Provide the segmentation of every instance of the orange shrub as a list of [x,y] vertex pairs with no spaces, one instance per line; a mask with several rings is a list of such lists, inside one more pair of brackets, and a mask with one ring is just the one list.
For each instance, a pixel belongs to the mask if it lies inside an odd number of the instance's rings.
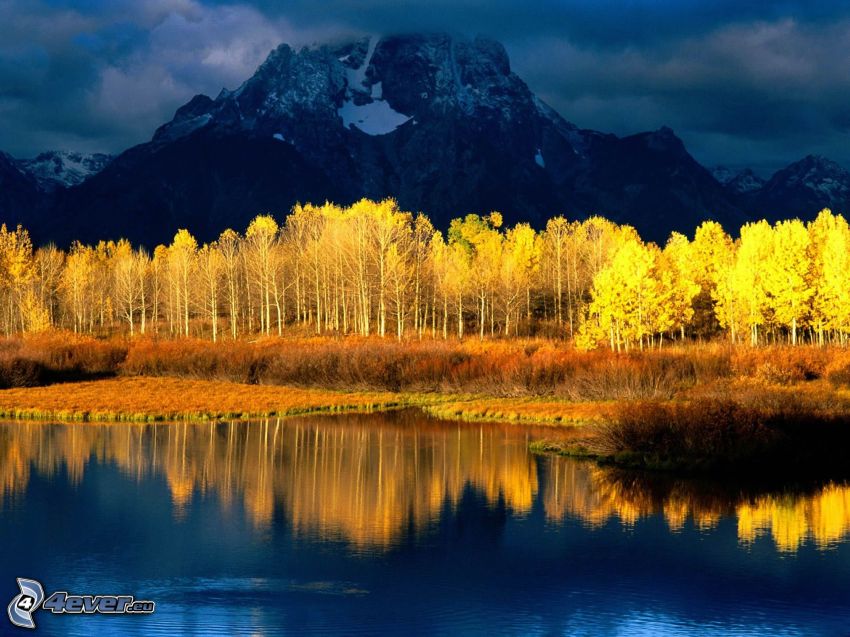
[[833,348],[797,347],[783,345],[758,348],[736,348],[732,355],[732,370],[737,377],[750,377],[767,383],[784,384],[815,380],[823,376],[830,361],[839,352]]
[[25,338],[11,338],[0,341],[0,387],[23,387],[64,380],[77,380],[94,377],[114,375],[127,353],[127,347],[122,339],[101,340],[64,332],[53,332]]
[[846,475],[850,450],[850,430],[847,416],[833,413],[799,400],[791,393],[774,393],[770,400],[758,404],[754,401],[743,402],[738,399],[706,398],[688,402],[627,402],[617,405],[611,422],[596,426],[588,446],[603,455],[612,457],[616,463],[646,467],[688,469],[697,471],[725,467],[731,470],[763,475],[764,471],[792,474],[801,470],[807,473]]
[[343,339],[315,337],[311,338],[269,338],[256,341],[227,341],[216,344],[188,338],[176,341],[134,340],[120,370],[127,375],[171,375],[252,383],[410,391],[459,391],[488,393],[498,395],[554,395],[579,400],[609,400],[625,398],[668,397],[697,382],[728,374],[728,355],[725,350],[676,349],[618,354],[603,351],[583,352],[548,341],[467,341],[413,340],[400,342],[374,337],[347,337]]

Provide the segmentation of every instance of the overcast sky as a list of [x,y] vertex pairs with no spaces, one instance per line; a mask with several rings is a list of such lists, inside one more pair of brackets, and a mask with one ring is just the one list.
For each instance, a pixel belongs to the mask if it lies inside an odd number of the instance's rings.
[[157,126],[171,118],[175,109],[199,92],[215,96],[222,87],[234,88],[247,78],[273,47],[284,41],[297,46],[353,34],[434,31],[488,35],[505,43],[514,69],[537,94],[578,126],[624,135],[669,125],[682,137],[691,153],[705,165],[750,166],[765,174],[810,153],[822,154],[850,167],[850,3],[818,0],[773,2],[670,0],[544,0],[521,2],[502,0],[305,0],[229,2],[210,0],[0,0],[0,149],[25,158],[49,149],[117,152],[149,139]]

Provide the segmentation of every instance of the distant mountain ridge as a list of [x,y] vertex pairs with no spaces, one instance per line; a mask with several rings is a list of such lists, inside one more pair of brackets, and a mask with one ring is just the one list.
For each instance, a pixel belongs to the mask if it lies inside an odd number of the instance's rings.
[[34,178],[41,188],[49,190],[59,187],[70,187],[78,185],[90,177],[100,172],[114,157],[110,155],[101,153],[90,154],[68,151],[50,151],[39,154],[36,158],[16,161],[21,170]]
[[282,43],[238,89],[221,91],[216,98],[197,94],[156,131],[151,140],[115,156],[48,153],[24,162],[0,155],[0,221],[26,223],[38,241],[68,242],[125,236],[150,246],[169,240],[178,227],[187,227],[202,240],[214,239],[226,226],[241,229],[259,212],[286,213],[295,202],[333,200],[344,205],[362,197],[396,197],[403,208],[426,212],[438,227],[446,227],[450,219],[471,212],[501,211],[508,225],[525,220],[539,227],[557,213],[580,219],[594,213],[635,226],[644,238],[661,242],[674,230],[690,233],[703,219],[714,218],[732,232],[752,217],[813,216],[823,206],[845,211],[850,200],[850,175],[835,163],[810,156],[778,172],[765,183],[751,172],[711,171],[700,165],[670,128],[623,137],[578,128],[540,100],[513,71],[503,45],[485,38],[459,39],[437,33],[365,38],[296,50]]

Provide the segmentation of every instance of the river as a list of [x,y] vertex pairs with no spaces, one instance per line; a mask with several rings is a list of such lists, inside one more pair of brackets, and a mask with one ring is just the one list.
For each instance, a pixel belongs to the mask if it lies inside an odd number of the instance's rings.
[[127,594],[156,603],[153,615],[54,615],[43,609],[34,613],[38,635],[95,635],[467,634],[672,635],[850,635],[850,486],[838,483],[764,488],[735,486],[612,470],[590,462],[529,454],[528,442],[549,433],[517,426],[444,422],[411,410],[384,414],[303,417],[247,423],[169,424],[0,424],[0,601],[5,607],[18,592],[16,577],[39,579],[48,594],[58,590],[84,595]]

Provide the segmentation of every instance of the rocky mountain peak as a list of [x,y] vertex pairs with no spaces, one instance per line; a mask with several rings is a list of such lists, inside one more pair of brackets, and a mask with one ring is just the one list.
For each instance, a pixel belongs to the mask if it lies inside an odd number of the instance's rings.
[[[504,46],[486,38],[458,38],[443,34],[367,36],[294,50],[284,43],[273,50],[253,74],[235,89],[224,89],[214,98],[198,94],[177,110],[172,120],[157,129],[152,141],[124,152],[97,175],[43,200],[42,235],[67,240],[127,236],[153,246],[175,227],[189,227],[204,241],[215,237],[225,227],[244,227],[257,212],[286,213],[294,202],[333,200],[345,205],[364,197],[395,197],[404,209],[425,211],[437,227],[446,227],[452,218],[472,212],[502,211],[507,226],[524,220],[538,226],[555,213],[579,218],[598,213],[635,226],[645,238],[662,242],[671,230],[688,231],[708,216],[733,229],[739,224],[741,210],[728,192],[689,153],[670,127],[623,138],[576,127],[539,99],[512,69]],[[113,215],[117,205],[125,214]]]
[[730,192],[734,194],[747,194],[761,189],[765,185],[765,180],[758,176],[749,168],[739,171],[735,171],[723,166],[716,166],[711,172],[715,179],[719,182]]
[[814,178],[818,179],[829,176],[839,176],[843,178],[848,175],[847,171],[837,163],[822,156],[810,154],[798,161],[791,164],[786,168],[782,172],[789,177],[805,180]]
[[324,143],[337,144],[341,133],[355,129],[368,135],[390,134],[409,121],[447,115],[506,120],[533,117],[536,109],[533,96],[524,82],[511,72],[507,53],[500,43],[485,38],[461,39],[441,34],[412,34],[361,38],[340,44],[294,50],[285,43],[273,50],[253,75],[236,90],[223,90],[215,100],[198,95],[177,111],[173,120],[156,131],[153,141],[169,141],[185,136],[207,126],[240,130],[261,135],[278,135],[280,139],[299,145],[303,121],[305,117],[332,131],[324,138]]
[[655,131],[643,134],[643,136],[649,149],[654,151],[668,153],[672,152],[678,154],[687,154],[684,144],[671,128],[667,126],[663,126]]
[[809,155],[778,171],[758,190],[752,192],[746,203],[751,214],[756,217],[764,216],[772,220],[788,217],[803,216],[812,216],[825,207],[829,207],[838,212],[846,212],[850,203],[850,172],[835,162],[817,155]]
[[112,161],[114,156],[102,153],[84,153],[68,151],[49,151],[40,154],[34,158],[17,162],[21,170],[31,176],[44,190],[51,190],[57,187],[69,187],[77,185],[99,172]]

